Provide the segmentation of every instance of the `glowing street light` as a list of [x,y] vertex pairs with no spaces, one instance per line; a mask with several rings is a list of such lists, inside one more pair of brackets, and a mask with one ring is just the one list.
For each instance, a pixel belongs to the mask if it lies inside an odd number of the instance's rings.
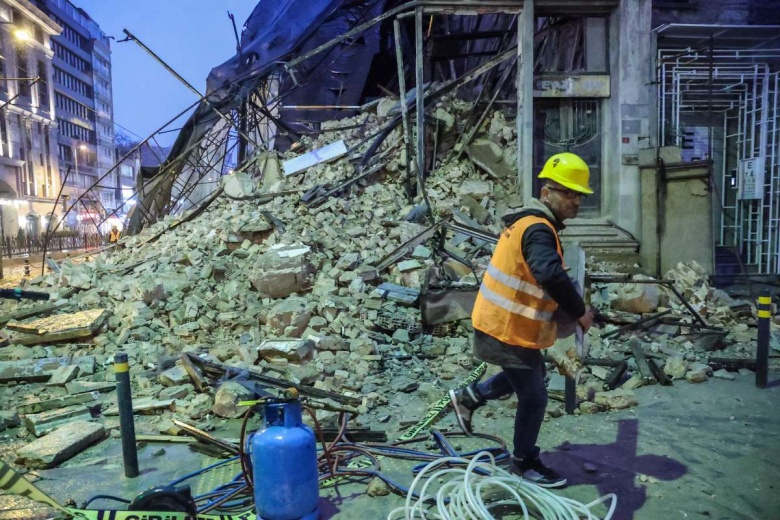
[[20,41],[29,41],[33,38],[27,29],[21,28],[17,28],[12,31],[13,36]]

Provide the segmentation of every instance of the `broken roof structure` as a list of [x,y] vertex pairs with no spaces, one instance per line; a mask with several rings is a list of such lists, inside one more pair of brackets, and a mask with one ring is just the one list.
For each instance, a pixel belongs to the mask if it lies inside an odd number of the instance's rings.
[[[108,431],[117,432],[113,355],[127,353],[138,438],[166,442],[165,454],[157,446],[141,447],[144,463],[166,454],[178,471],[201,455],[173,448],[186,435],[189,446],[213,456],[234,455],[246,444],[226,439],[258,388],[272,393],[295,387],[323,427],[336,426],[336,412],[351,413],[352,434],[406,441],[432,428],[434,421],[456,429],[446,391],[479,378],[486,368],[472,359],[470,309],[506,212],[517,211],[534,191],[534,164],[552,151],[571,148],[587,158],[600,188],[587,208],[592,218],[570,222],[565,235],[607,260],[588,254],[589,301],[600,317],[580,349],[585,368],[577,382],[550,372],[549,420],[575,411],[582,416],[553,423],[543,441],[569,459],[580,448],[592,459],[576,475],[581,497],[620,491],[615,517],[663,517],[673,497],[684,513],[765,516],[776,510],[771,432],[776,429],[772,389],[745,391],[745,380],[757,378],[755,307],[711,286],[709,269],[693,261],[707,224],[697,220],[686,233],[673,228],[681,218],[709,218],[705,182],[711,171],[707,160],[683,161],[681,147],[639,148],[654,138],[655,52],[650,1],[557,2],[307,2],[314,12],[305,14],[297,2],[261,2],[247,24],[238,56],[213,70],[206,96],[200,97],[165,162],[148,170],[134,224],[140,231],[100,254],[64,261],[58,270],[27,281],[54,301],[36,305],[4,303],[0,322],[8,332],[0,337],[0,408],[0,423],[21,466],[48,469],[70,459],[101,479],[90,492],[109,493],[113,467],[93,456]],[[349,518],[366,516],[365,495],[378,495],[378,479],[326,490]],[[239,478],[225,505],[205,488],[197,499],[200,513],[240,514],[251,509],[252,494]],[[508,439],[515,410],[498,401],[474,418],[479,429]],[[660,239],[656,278],[641,274],[636,247]],[[60,483],[79,480],[43,472],[39,485],[63,500],[72,489]],[[756,468],[744,487],[729,488],[736,480],[722,468],[747,453],[739,463]],[[582,250],[567,243],[567,263],[584,283]],[[779,350],[777,317],[766,323],[768,348]],[[383,517],[402,497],[371,504],[372,517]],[[218,179],[231,152],[241,158],[235,171]],[[569,344],[548,352],[552,361],[565,363]],[[295,16],[301,25],[281,33],[277,21]],[[165,481],[160,472],[145,472],[140,486]],[[695,76],[676,93],[678,102],[696,85]],[[21,481],[8,465],[0,465],[7,482]],[[459,438],[458,452],[485,438]],[[687,262],[665,267],[674,254],[688,254]],[[397,471],[404,482],[414,478],[410,468]],[[588,429],[587,444],[570,444]],[[734,380],[726,390],[714,378]],[[533,46],[535,60],[522,59]],[[707,380],[712,392],[696,387]]]
[[[404,183],[407,199],[426,202],[426,178],[435,167],[466,157],[526,201],[539,189],[535,176],[548,156],[559,151],[574,151],[589,163],[594,195],[583,202],[581,218],[570,223],[569,237],[616,255],[631,255],[650,274],[659,275],[683,260],[696,260],[710,273],[725,279],[780,273],[780,202],[780,178],[776,141],[780,109],[777,104],[778,66],[776,44],[780,27],[777,13],[754,1],[710,14],[687,2],[576,1],[572,0],[509,1],[377,0],[366,2],[336,1],[288,2],[259,2],[243,28],[236,56],[211,70],[205,94],[189,85],[199,98],[174,121],[190,112],[170,152],[158,167],[144,168],[144,178],[126,227],[131,234],[167,215],[193,208],[210,197],[229,168],[263,177],[263,152],[274,151],[287,158],[312,151],[311,140],[330,121],[351,117],[389,94],[399,101],[382,127],[345,151],[355,171],[318,191],[336,196],[347,186],[384,169],[378,152],[399,132],[405,152],[403,168],[393,178]],[[474,141],[477,132],[496,108],[515,124],[514,159],[489,143]],[[472,104],[455,142],[442,142],[438,135],[442,123],[432,107],[445,96]],[[668,23],[690,12],[687,19],[742,20],[744,25],[733,23]],[[128,31],[128,37],[163,61]]]

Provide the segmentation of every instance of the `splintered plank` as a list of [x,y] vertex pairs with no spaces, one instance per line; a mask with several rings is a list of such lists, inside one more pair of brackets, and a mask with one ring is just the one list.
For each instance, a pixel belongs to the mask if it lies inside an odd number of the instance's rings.
[[[36,437],[40,437],[45,434],[65,424],[80,420],[91,420],[91,415],[87,403],[83,403],[63,408],[48,410],[43,412],[26,415],[23,422],[26,429]],[[99,402],[94,403],[99,405]]]
[[9,322],[6,327],[10,330],[27,334],[44,335],[61,335],[73,331],[78,331],[89,330],[91,335],[103,322],[109,313],[106,309],[92,309],[90,310],[67,314],[61,314],[23,323],[16,321]]
[[109,392],[116,388],[116,383],[112,382],[75,381],[73,381],[65,384],[66,391],[71,395],[73,395],[90,392],[96,392],[100,393]]
[[63,426],[53,433],[42,438],[34,441],[17,450],[17,463],[22,464],[29,468],[40,469],[51,468],[81,452],[89,446],[105,437],[105,431],[102,425],[85,421],[76,421],[67,425]]
[[656,383],[656,379],[654,374],[648,363],[648,360],[645,354],[639,339],[633,336],[629,342],[639,372],[644,384]]
[[85,375],[90,375],[94,373],[95,369],[95,356],[83,356],[81,357],[70,357],[48,358],[30,360],[0,361],[0,384],[4,383],[24,381],[33,382],[44,382],[49,380],[54,372],[62,366],[73,365],[78,365],[80,374]]
[[98,400],[99,396],[96,391],[91,393],[86,393],[69,396],[65,396],[61,397],[18,405],[16,408],[17,413],[22,414],[35,414],[55,409],[59,409],[71,406]]
[[[153,414],[159,410],[164,410],[175,411],[175,400],[173,399],[156,400],[152,398],[142,398],[133,402],[132,409],[133,413],[147,414]],[[112,406],[103,412],[103,416],[108,416],[119,415],[119,410],[118,406]]]
[[29,334],[17,333],[11,336],[10,342],[17,345],[38,345],[73,339],[88,337],[95,333],[90,329],[85,328],[83,329],[75,329],[59,333],[45,334],[40,335],[36,334]]
[[2,315],[0,315],[0,327],[5,325],[12,320],[19,320],[51,312],[57,308],[68,304],[68,302],[64,300],[53,301],[20,309],[10,313]]

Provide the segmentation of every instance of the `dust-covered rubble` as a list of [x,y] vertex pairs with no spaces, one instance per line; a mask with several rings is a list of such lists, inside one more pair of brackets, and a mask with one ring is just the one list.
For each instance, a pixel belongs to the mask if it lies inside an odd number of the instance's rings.
[[[444,248],[472,261],[472,268],[440,252],[438,236],[416,246],[384,270],[377,269],[383,259],[430,226],[427,207],[407,197],[402,133],[397,127],[376,152],[386,166],[317,205],[306,205],[300,197],[316,187],[342,183],[356,173],[356,164],[369,145],[363,141],[392,116],[367,112],[329,125],[316,137],[305,137],[287,154],[264,152],[252,164],[263,164],[263,170],[238,172],[223,179],[223,193],[195,218],[168,216],[136,235],[122,238],[120,247],[77,261],[65,261],[59,270],[35,279],[32,289],[50,291],[58,314],[103,311],[104,322],[89,338],[46,344],[11,344],[0,349],[0,374],[4,374],[4,364],[48,358],[94,359],[94,370],[70,371],[54,387],[32,378],[7,376],[0,400],[3,409],[74,394],[101,383],[109,393],[96,394],[104,412],[113,406],[113,356],[118,350],[128,353],[133,398],[150,403],[136,431],[152,434],[167,430],[173,417],[210,431],[245,411],[237,404],[253,394],[236,381],[205,387],[201,393],[182,363],[182,352],[228,367],[250,368],[263,375],[359,399],[357,425],[385,430],[391,439],[425,415],[428,407],[467,376],[475,366],[470,349],[471,324],[466,320],[433,330],[423,326],[415,295],[425,284],[432,269],[452,283],[475,284],[488,265],[490,251],[481,240],[445,235]],[[663,370],[674,379],[704,380],[713,374],[706,362],[713,348],[723,357],[751,358],[755,336],[751,305],[745,313],[721,291],[710,288],[699,266],[682,265],[669,275],[695,311],[719,331],[715,342],[703,340],[711,330],[696,328],[694,318],[664,285],[592,284],[590,300],[603,318],[629,313],[629,320],[669,308],[674,324],[657,323],[640,332],[648,355],[663,361]],[[516,171],[515,125],[498,112],[486,120],[467,154],[452,153],[469,105],[449,98],[433,108],[450,123],[441,125],[434,170],[426,180],[426,197],[434,219],[450,218],[497,235],[503,214],[523,204],[509,172]],[[581,373],[580,414],[636,405],[631,389],[604,390],[608,370]],[[619,326],[603,322],[589,331],[590,358],[629,359],[629,369],[620,382],[628,384],[636,368],[624,350],[628,333],[607,339],[601,336]],[[335,161],[317,164],[287,179],[279,174],[281,161],[342,139],[351,153]],[[20,438],[30,436],[14,413],[3,412],[0,428]],[[410,289],[411,301],[391,298],[376,289],[382,282]],[[62,455],[19,456],[34,466],[55,464]],[[95,421],[117,428],[92,408]],[[560,416],[560,403],[552,403],[549,417]],[[317,410],[322,421],[334,417],[333,411]],[[1,312],[10,313],[17,305],[6,301]],[[512,415],[512,409],[500,406],[498,413]]]

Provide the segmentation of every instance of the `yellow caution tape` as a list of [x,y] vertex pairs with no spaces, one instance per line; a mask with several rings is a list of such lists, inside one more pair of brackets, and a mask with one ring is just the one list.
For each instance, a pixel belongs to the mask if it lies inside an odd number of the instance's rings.
[[769,310],[758,310],[758,317],[761,318],[771,318],[771,311]]
[[[416,424],[399,437],[399,441],[404,441],[412,439],[438,419],[451,403],[448,394],[435,403],[426,415]],[[483,362],[473,370],[460,386],[465,387],[480,379],[487,369],[487,364]]]
[[771,297],[767,296],[759,296],[758,301],[759,304],[771,304]]
[[[349,469],[362,469],[370,467],[374,464],[371,461],[365,458],[360,458],[349,462],[346,467]],[[344,476],[333,476],[326,479],[319,481],[319,487],[324,488],[332,486],[336,484],[344,478]]]
[[36,502],[47,505],[67,514],[71,514],[69,510],[58,503],[51,497],[27,480],[23,476],[1,460],[0,461],[0,489],[7,491],[15,495],[26,497]]
[[86,516],[78,516],[75,518],[86,520],[256,520],[257,518],[254,512],[249,511],[241,514],[228,515],[222,514],[199,514],[194,517],[186,513],[181,512],[158,512],[136,511],[94,510],[83,510],[71,509],[71,514],[81,514],[86,513]]
[[183,512],[152,512],[101,510],[85,510],[73,508],[67,508],[61,505],[54,499],[44,492],[7,464],[0,460],[0,489],[7,491],[15,495],[26,497],[38,503],[47,505],[65,514],[70,518],[81,520],[257,520],[256,514],[252,511],[232,515],[218,514],[200,514],[194,517]]
[[[69,517],[82,520],[257,520],[255,513],[251,511],[234,515],[221,515],[199,514],[195,518],[186,513],[168,512],[149,512],[102,510],[84,510],[64,507],[51,497],[29,481],[7,464],[0,460],[0,489],[4,490],[16,495],[26,497],[36,502],[47,505],[64,513]],[[424,418],[403,434],[398,440],[408,440],[414,438],[424,429],[432,424],[450,404],[449,396],[445,396],[434,404]],[[469,375],[460,386],[466,386],[480,379],[487,369],[487,363],[481,363]],[[371,465],[370,461],[363,459],[357,459],[347,466],[354,468],[367,467]],[[335,483],[343,477],[333,477],[319,483],[321,487],[326,487]],[[128,371],[128,363],[115,364],[116,372]]]
[[[447,395],[436,402],[422,419],[399,437],[399,441],[404,441],[409,440],[417,436],[422,431],[427,428],[440,417],[450,404],[450,397]],[[475,368],[463,382],[460,386],[464,387],[480,379],[487,369],[487,364],[483,362]],[[354,469],[359,469],[368,467],[373,464],[365,459],[356,459],[347,464],[347,468]],[[344,477],[334,476],[319,482],[320,487],[327,487],[335,484]]]
[[119,362],[121,363],[116,363],[114,364],[115,372],[117,373],[121,373],[128,372],[129,370],[129,363],[127,362]]

